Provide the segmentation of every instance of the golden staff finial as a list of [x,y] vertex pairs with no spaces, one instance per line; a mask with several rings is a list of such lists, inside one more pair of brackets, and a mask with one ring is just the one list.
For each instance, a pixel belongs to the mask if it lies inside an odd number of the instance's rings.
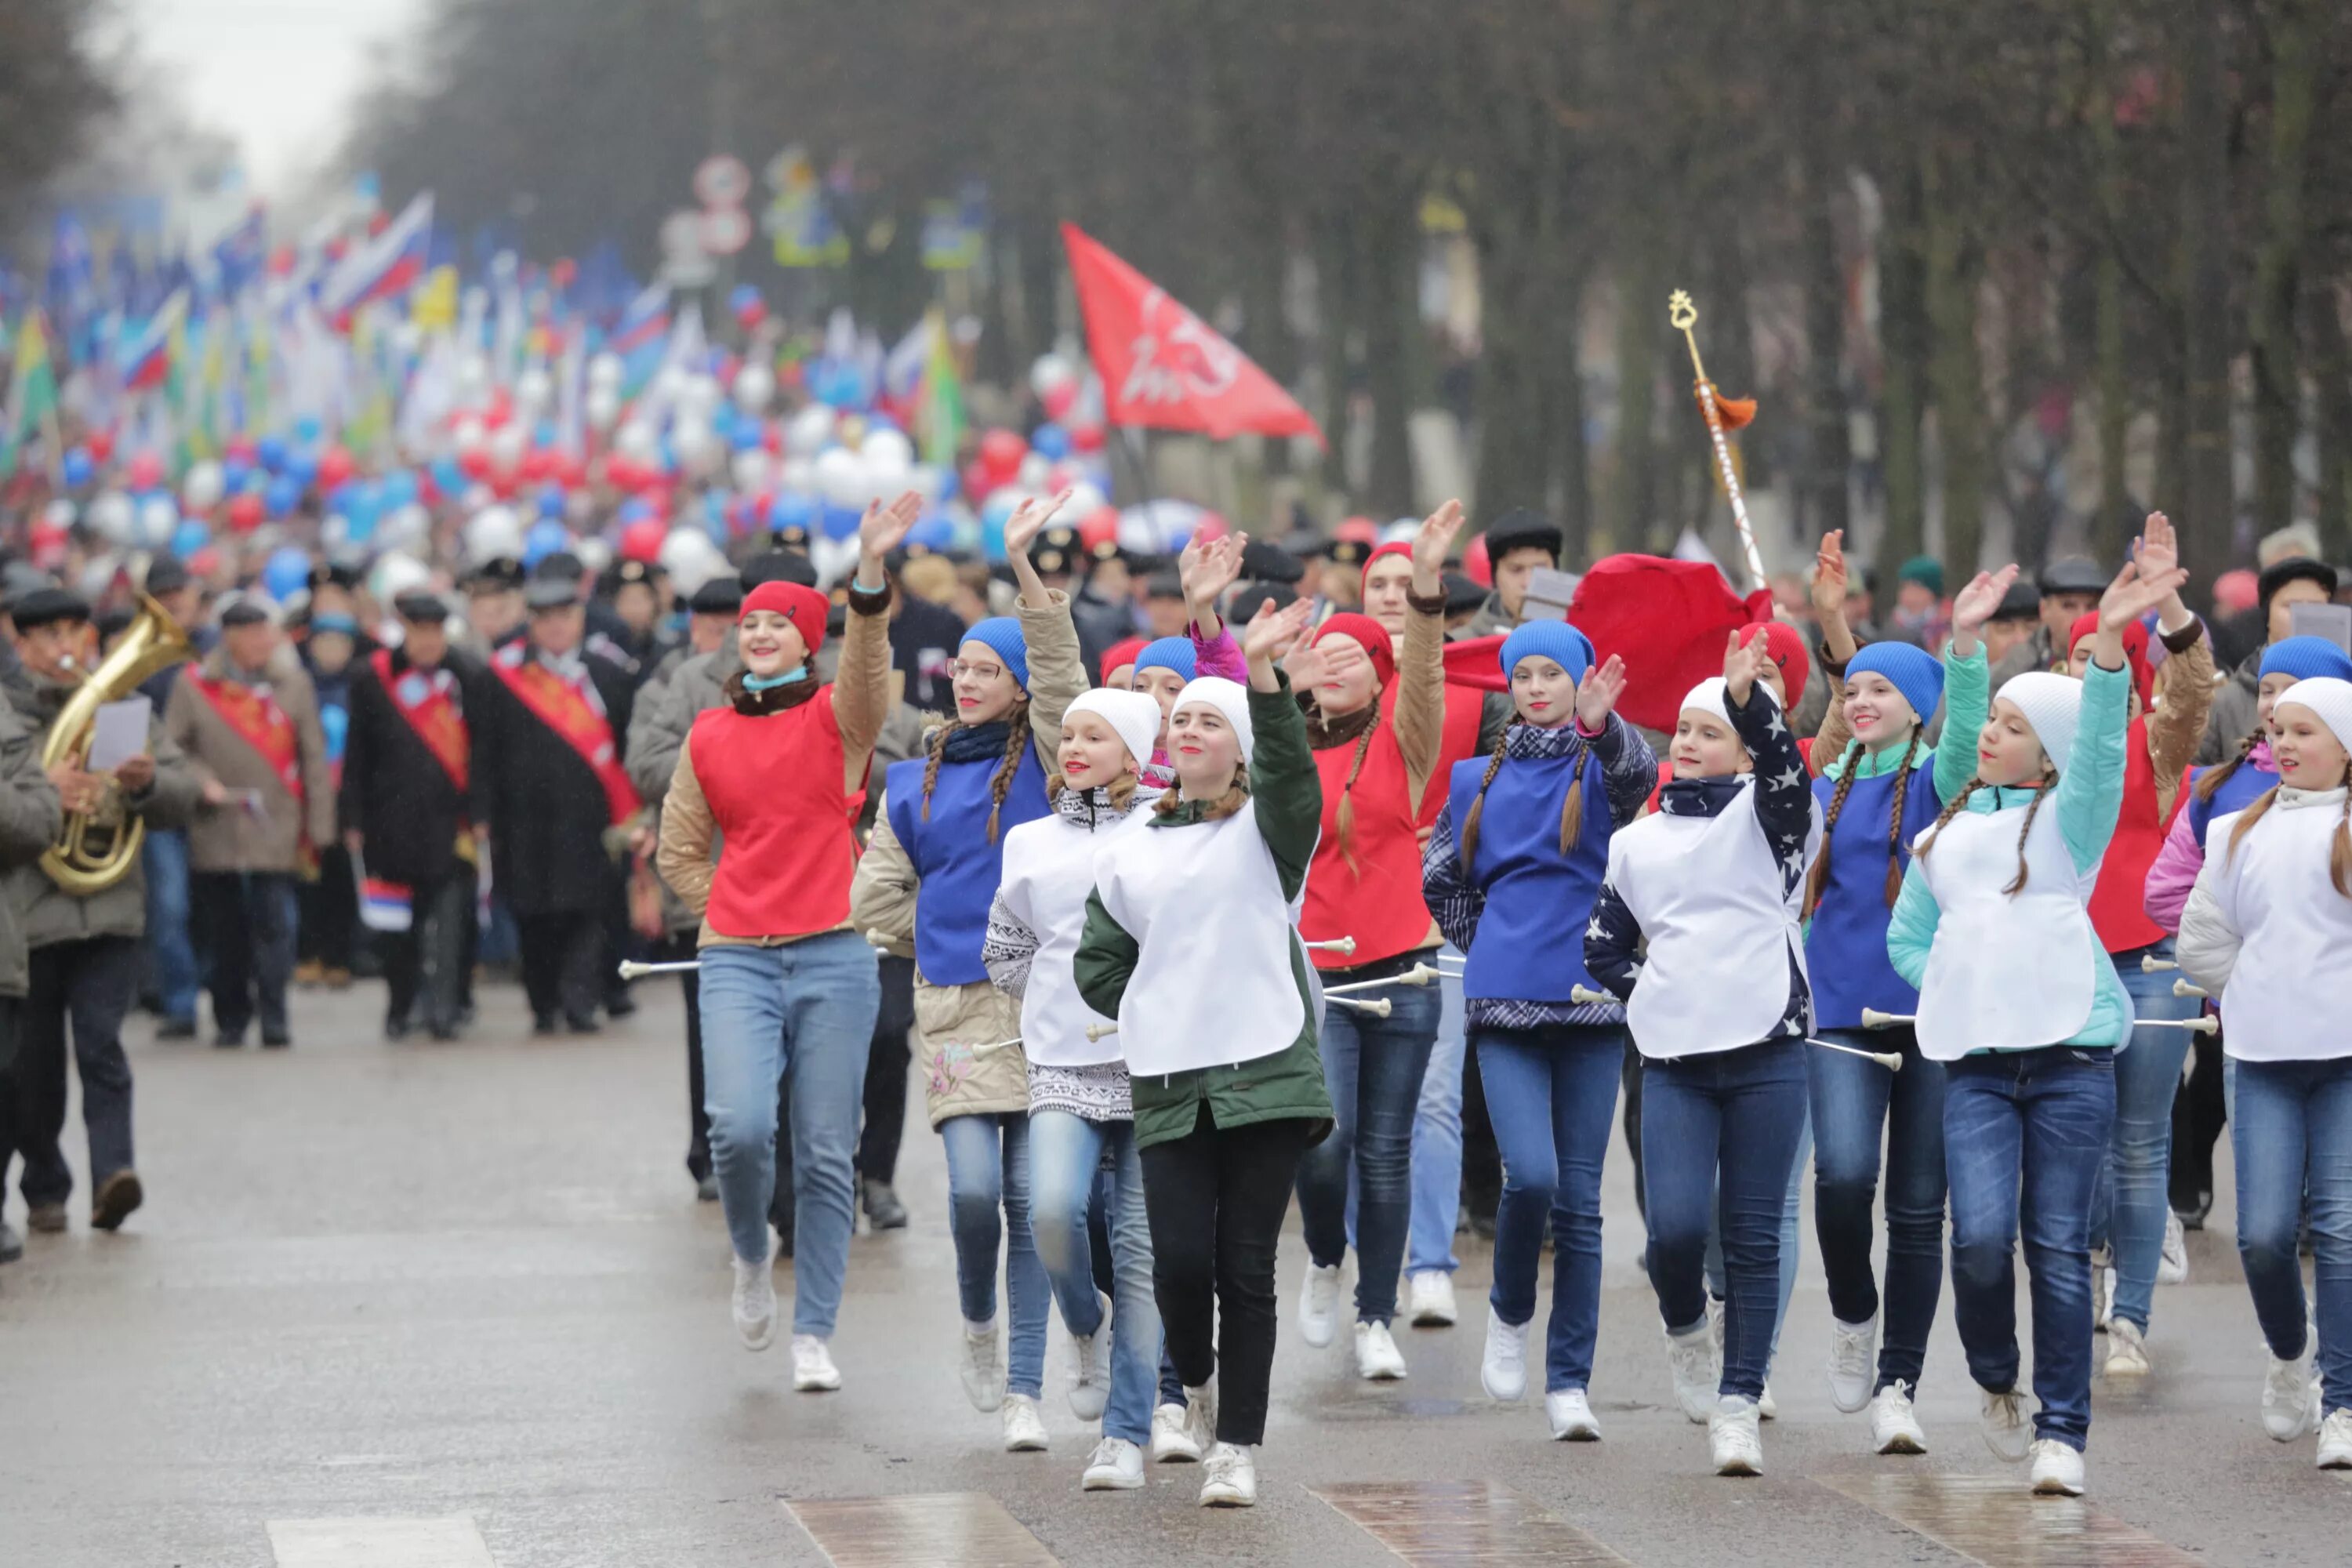
[[[1699,311],[1686,290],[1675,289],[1669,295],[1669,324],[1684,333],[1695,370],[1698,402],[1710,431],[1711,442],[1752,580],[1759,589],[1769,586],[1726,436],[1725,412],[1717,391],[1706,374],[1694,331]],[[1744,404],[1735,410],[1735,423],[1744,423],[1753,405]]]

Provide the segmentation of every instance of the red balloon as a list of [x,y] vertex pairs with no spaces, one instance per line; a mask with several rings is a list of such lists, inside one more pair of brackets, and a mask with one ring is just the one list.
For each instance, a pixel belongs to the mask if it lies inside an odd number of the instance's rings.
[[478,480],[489,479],[495,466],[493,457],[487,446],[481,446],[459,454],[458,462],[461,470],[470,478]]
[[1052,387],[1042,395],[1041,402],[1048,418],[1058,421],[1070,410],[1078,395],[1078,387],[1076,381],[1061,383]]
[[511,397],[504,388],[493,390],[488,406],[480,416],[487,429],[499,429],[510,421],[513,412]]
[[1028,450],[1027,443],[1019,434],[1008,429],[993,429],[982,436],[979,449],[979,463],[993,481],[987,489],[998,488],[1015,475]]
[[84,436],[84,444],[94,464],[103,465],[110,458],[114,447],[114,437],[110,431],[104,429],[91,429]]
[[236,532],[246,533],[257,529],[265,519],[266,510],[262,496],[248,491],[238,494],[228,501],[226,514],[230,527]]
[[210,578],[219,570],[220,561],[218,551],[208,543],[198,550],[187,559],[185,565],[190,574],[198,579]]
[[1195,540],[1205,542],[1223,538],[1231,531],[1230,525],[1222,516],[1213,512],[1203,512],[1196,522],[1193,534]]
[[1379,527],[1369,518],[1357,516],[1346,519],[1334,528],[1334,538],[1374,545],[1378,542]]
[[542,482],[551,477],[553,453],[542,448],[525,452],[519,464],[519,475],[524,481],[535,483]]
[[131,488],[139,490],[152,489],[160,485],[163,477],[163,466],[160,458],[150,452],[142,452],[133,458],[129,466],[128,478]]
[[[255,459],[257,450],[257,445],[251,437],[237,435],[228,440],[224,448],[226,458],[250,462]],[[93,445],[93,455],[95,456],[94,443],[85,443]]]
[[317,473],[317,483],[322,490],[331,491],[352,479],[356,471],[356,463],[348,449],[338,444],[329,446],[320,456]]
[[1087,422],[1066,426],[1073,450],[1079,453],[1092,453],[1101,450],[1105,444],[1105,432],[1101,425]]
[[1106,504],[1091,513],[1078,523],[1078,538],[1082,549],[1090,554],[1099,546],[1108,543],[1116,544],[1121,517],[1117,506]]
[[1486,537],[1482,531],[1475,537],[1465,550],[1464,556],[1464,570],[1470,578],[1482,586],[1492,587],[1492,567]]
[[649,519],[631,523],[622,531],[618,552],[623,560],[654,563],[658,560],[667,531],[660,521]]
[[553,287],[559,290],[569,289],[577,277],[577,266],[573,259],[567,258],[560,258],[549,266],[549,279]]

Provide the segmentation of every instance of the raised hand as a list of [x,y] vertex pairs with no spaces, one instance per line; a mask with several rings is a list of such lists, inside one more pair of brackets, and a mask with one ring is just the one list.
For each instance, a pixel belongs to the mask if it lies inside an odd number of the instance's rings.
[[2151,568],[2137,562],[2126,563],[2102,596],[2099,608],[2101,632],[2119,635],[2124,627],[2176,595],[2188,580],[2187,570],[2176,567]]
[[1612,654],[1605,662],[1589,671],[1578,686],[1575,700],[1576,718],[1580,727],[1588,731],[1598,731],[1602,728],[1627,685],[1627,674],[1622,657]]
[[1073,489],[1066,487],[1049,499],[1034,498],[1022,501],[1005,523],[1005,545],[1008,557],[1014,559],[1025,558],[1036,537],[1070,498]]
[[1816,567],[1810,587],[1810,600],[1818,618],[1826,623],[1833,617],[1843,620],[1844,602],[1848,595],[1849,574],[1842,545],[1843,531],[1832,531],[1823,535],[1817,552]]
[[1980,572],[1954,597],[1952,611],[1955,631],[1967,631],[1972,637],[1990,620],[2019,575],[2020,569],[2015,563],[1992,573]]
[[1412,542],[1413,591],[1425,597],[1433,596],[1442,587],[1442,570],[1467,518],[1458,500],[1449,500],[1420,525]]
[[[909,489],[886,506],[878,500],[869,504],[858,526],[862,565],[868,563],[878,568],[884,557],[901,543],[915,524],[920,520],[925,503],[919,492]],[[861,569],[859,582],[867,581],[867,574]]]
[[1765,638],[1759,636],[1743,647],[1740,632],[1736,630],[1729,634],[1724,667],[1727,700],[1731,706],[1745,707],[1769,656]]
[[1273,661],[1281,648],[1302,637],[1313,610],[1313,601],[1302,597],[1277,612],[1270,601],[1261,605],[1241,637],[1242,651],[1248,663],[1251,687],[1263,692],[1278,689]]
[[1204,610],[1211,610],[1240,574],[1243,552],[1247,542],[1247,534],[1231,534],[1210,542],[1194,537],[1179,555],[1179,571],[1184,595],[1197,622]]

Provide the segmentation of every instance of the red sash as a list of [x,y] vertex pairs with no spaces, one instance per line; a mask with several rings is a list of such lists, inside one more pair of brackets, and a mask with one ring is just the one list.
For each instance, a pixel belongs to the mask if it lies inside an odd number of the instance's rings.
[[[468,789],[470,744],[467,724],[439,683],[415,671],[414,680],[394,678],[390,649],[374,652],[371,664],[391,703],[444,769],[461,795]],[[422,692],[414,702],[408,700],[411,692]]]
[[231,681],[215,681],[192,666],[182,676],[246,743],[263,758],[298,805],[305,798],[299,764],[299,743],[294,722],[274,698],[262,691]]
[[577,689],[516,645],[492,661],[492,668],[520,703],[573,750],[592,770],[605,794],[611,825],[619,826],[639,812],[641,801],[624,770],[607,719]]

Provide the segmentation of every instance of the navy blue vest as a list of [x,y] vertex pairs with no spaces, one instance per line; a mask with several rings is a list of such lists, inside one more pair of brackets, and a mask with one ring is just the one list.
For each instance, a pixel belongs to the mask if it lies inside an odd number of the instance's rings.
[[[2214,818],[2248,808],[2254,799],[2279,783],[2279,773],[2260,770],[2242,761],[2232,775],[2215,791],[2210,803],[2199,800],[2192,792],[2188,801],[2193,833],[2200,849],[2205,848],[2208,830]],[[2190,789],[2213,769],[2216,764],[2192,769]]]
[[996,838],[992,843],[986,830],[993,779],[1002,757],[941,763],[927,821],[922,819],[922,782],[929,760],[921,756],[891,764],[886,773],[889,823],[919,877],[915,931],[917,964],[925,982],[949,987],[988,979],[982,957],[990,909],[1000,882],[1003,839],[1018,825],[1043,816],[1051,809],[1034,744],[1027,744],[1001,807]]
[[[1469,879],[1484,895],[1484,905],[1465,965],[1464,997],[1567,1004],[1575,986],[1596,987],[1583,963],[1585,928],[1605,872],[1612,829],[1601,764],[1586,747],[1580,780],[1568,757],[1507,759],[1486,791]],[[1490,758],[1475,757],[1454,765],[1447,806],[1456,847]],[[1584,791],[1578,844],[1564,856],[1559,849],[1559,824],[1570,788]]]
[[[1859,1029],[1864,1006],[1904,1015],[1916,1013],[1917,993],[1893,968],[1886,943],[1892,911],[1885,898],[1889,823],[1895,773],[1855,779],[1824,848],[1831,859],[1827,886],[1808,926],[1807,951],[1818,1028]],[[1943,805],[1935,790],[1932,752],[1915,761],[1907,787],[1897,855],[1904,868],[1909,867],[1911,840],[1931,825]],[[1836,787],[1836,780],[1820,777],[1812,786],[1825,817]]]

